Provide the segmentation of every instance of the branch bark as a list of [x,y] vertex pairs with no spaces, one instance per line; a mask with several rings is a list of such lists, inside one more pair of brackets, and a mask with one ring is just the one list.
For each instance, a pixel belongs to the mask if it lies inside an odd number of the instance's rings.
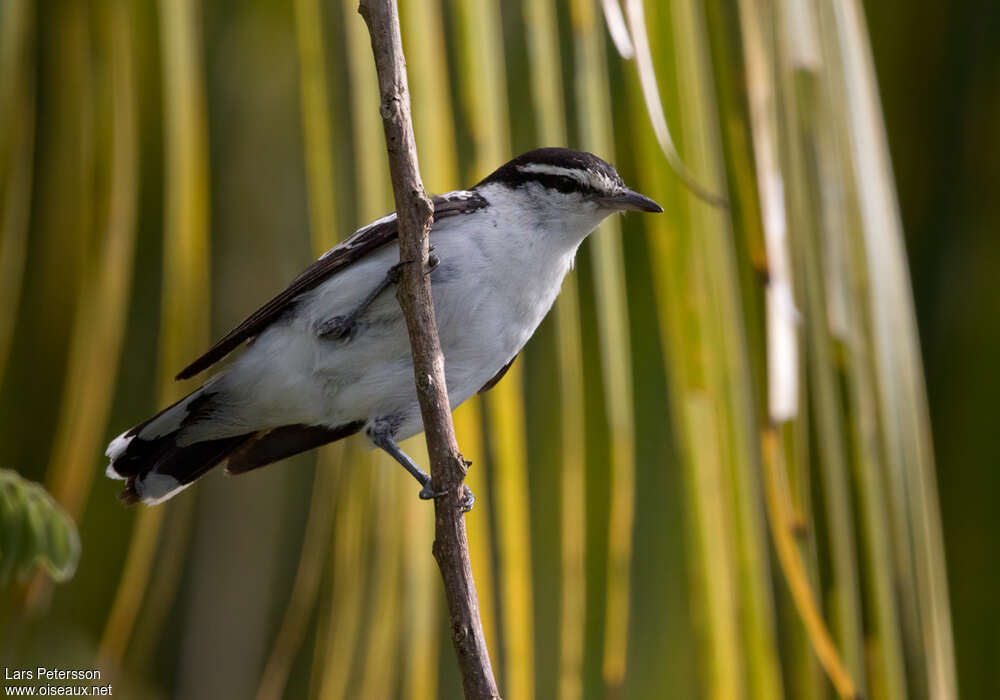
[[406,263],[396,293],[407,323],[417,391],[429,455],[433,489],[446,494],[435,500],[435,539],[432,550],[442,575],[450,617],[452,637],[459,663],[466,698],[500,700],[484,637],[469,556],[462,504],[467,463],[458,450],[445,381],[444,362],[438,334],[428,272],[429,235],[434,210],[424,191],[419,172],[396,0],[360,0],[359,11],[368,26],[378,78],[383,122],[398,221],[400,261]]

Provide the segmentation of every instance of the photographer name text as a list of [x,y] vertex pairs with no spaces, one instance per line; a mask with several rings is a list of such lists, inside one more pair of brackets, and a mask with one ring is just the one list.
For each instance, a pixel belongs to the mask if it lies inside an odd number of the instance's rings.
[[13,668],[5,667],[5,680],[100,680],[102,676],[99,669],[60,669],[43,667],[39,666],[34,668]]

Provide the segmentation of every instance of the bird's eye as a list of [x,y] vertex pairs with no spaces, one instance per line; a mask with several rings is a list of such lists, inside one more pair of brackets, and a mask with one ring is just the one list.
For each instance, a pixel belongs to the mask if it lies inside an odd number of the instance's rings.
[[562,176],[556,178],[556,182],[555,184],[557,191],[567,194],[579,190],[579,184],[571,178]]
[[550,191],[553,190],[565,194],[580,193],[584,188],[578,180],[572,177],[557,174],[547,173],[541,174],[533,174],[533,177],[526,179],[526,182],[532,182],[540,185]]

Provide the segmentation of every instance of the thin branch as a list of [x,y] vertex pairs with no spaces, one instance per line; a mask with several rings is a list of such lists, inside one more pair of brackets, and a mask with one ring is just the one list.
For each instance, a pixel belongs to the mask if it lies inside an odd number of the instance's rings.
[[479,616],[477,595],[472,575],[462,505],[467,464],[458,449],[445,382],[444,361],[437,329],[427,264],[433,209],[421,182],[412,126],[406,72],[395,0],[361,0],[359,10],[370,32],[381,97],[381,110],[399,227],[400,260],[405,263],[397,294],[408,326],[416,385],[430,461],[433,489],[446,494],[435,500],[435,539],[433,551],[443,578],[450,617],[452,636],[467,698],[499,699]]

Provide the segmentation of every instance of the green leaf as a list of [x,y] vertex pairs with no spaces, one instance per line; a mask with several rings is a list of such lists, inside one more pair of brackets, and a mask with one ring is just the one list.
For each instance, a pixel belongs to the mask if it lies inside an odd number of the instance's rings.
[[25,480],[13,471],[0,469],[0,585],[6,585],[14,575],[23,580],[39,565],[55,580],[61,582],[68,580],[75,572],[80,553],[80,542],[76,526],[67,514],[39,484]]

